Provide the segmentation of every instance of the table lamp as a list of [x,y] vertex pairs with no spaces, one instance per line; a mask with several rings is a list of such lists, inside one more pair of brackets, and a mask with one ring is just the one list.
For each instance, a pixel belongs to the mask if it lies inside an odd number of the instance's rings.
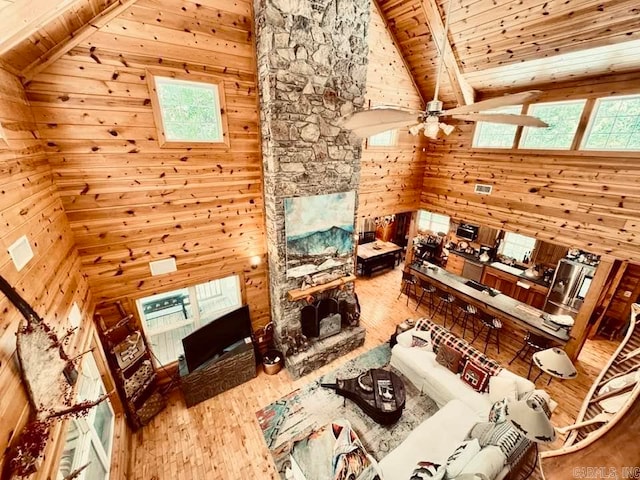
[[577,371],[575,367],[564,350],[554,347],[533,354],[533,360],[536,365],[541,371],[541,372],[536,379],[544,372],[554,377],[562,379],[574,379],[577,375]]

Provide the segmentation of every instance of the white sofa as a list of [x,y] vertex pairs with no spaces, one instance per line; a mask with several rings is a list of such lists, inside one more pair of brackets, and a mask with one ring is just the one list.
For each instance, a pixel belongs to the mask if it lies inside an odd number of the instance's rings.
[[[411,341],[414,330],[412,329],[400,334],[397,339],[398,344],[393,347],[390,365],[398,370],[420,390],[434,400],[439,407],[444,407],[450,400],[459,399],[470,407],[479,419],[478,421],[487,421],[492,404],[489,398],[489,393],[479,393],[460,379],[460,375],[456,375],[445,367],[436,362],[436,354],[432,351],[411,347]],[[502,369],[497,376],[515,379],[519,396],[534,389],[535,385],[528,379],[521,377],[506,369]]]
[[[493,403],[488,392],[482,393],[478,392],[462,380],[459,374],[455,374],[436,361],[436,354],[428,347],[411,346],[415,330],[411,329],[397,336],[397,344],[392,348],[391,365],[398,370],[421,391],[433,399],[440,408],[438,412],[418,426],[400,445],[386,456],[380,463],[384,479],[410,478],[419,461],[428,461],[441,464],[446,463],[448,458],[467,436],[476,423],[487,422]],[[481,473],[491,480],[501,480],[508,474],[510,466],[504,453],[497,446],[487,445],[464,467],[463,473]],[[496,377],[512,379],[518,397],[535,389],[535,385],[531,381],[503,368]],[[556,403],[547,398],[552,410]]]

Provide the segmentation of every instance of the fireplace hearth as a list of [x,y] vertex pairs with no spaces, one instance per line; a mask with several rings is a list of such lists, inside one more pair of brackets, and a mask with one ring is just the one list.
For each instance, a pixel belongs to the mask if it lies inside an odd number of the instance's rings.
[[334,335],[340,332],[342,320],[339,310],[339,306],[338,301],[332,298],[326,298],[317,301],[313,304],[305,306],[301,311],[301,316],[300,318],[302,331],[305,336],[310,339],[316,338],[321,339]]

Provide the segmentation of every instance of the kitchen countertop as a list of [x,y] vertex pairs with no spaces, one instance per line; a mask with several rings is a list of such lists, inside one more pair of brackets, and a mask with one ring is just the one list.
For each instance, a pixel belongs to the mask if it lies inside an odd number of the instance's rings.
[[462,257],[473,262],[478,264],[485,265],[486,263],[480,261],[478,256],[473,254],[468,253],[459,251],[450,250],[450,254],[454,254]]
[[543,321],[544,312],[503,294],[492,296],[477,290],[464,283],[468,280],[434,265],[427,267],[411,265],[411,270],[437,283],[446,290],[451,290],[455,293],[461,294],[481,309],[491,314],[498,314],[521,325],[558,343],[564,344],[570,339],[568,330],[564,328],[556,330],[547,326]]
[[544,287],[549,287],[550,283],[544,282],[542,278],[535,278],[529,277],[524,274],[524,269],[519,268],[507,265],[501,262],[496,261],[490,262],[481,262],[478,256],[469,253],[451,250],[449,254],[454,254],[462,257],[474,263],[491,267],[510,274],[522,279]]

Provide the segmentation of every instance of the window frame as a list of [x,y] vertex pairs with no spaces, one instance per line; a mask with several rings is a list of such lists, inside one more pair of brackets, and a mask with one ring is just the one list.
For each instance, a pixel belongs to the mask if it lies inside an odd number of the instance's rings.
[[[153,69],[146,69],[146,74],[157,137],[160,148],[196,148],[219,149],[229,149],[230,144],[224,80],[218,77],[214,76],[176,72]],[[157,88],[156,77],[160,77],[167,78],[178,81],[184,81],[214,85],[217,87],[220,112],[220,126],[222,133],[222,141],[216,141],[167,140],[165,133],[165,126],[160,103],[157,92]]]
[[[476,149],[495,149],[501,151],[512,149],[516,148],[519,142],[522,130],[522,126],[513,126],[515,128],[511,144],[510,146],[501,147],[497,146],[479,146],[475,145],[481,130],[481,124],[497,124],[493,122],[483,121],[479,121],[474,123],[474,129],[471,144],[471,148]],[[512,112],[507,112],[510,106],[509,106],[484,111],[480,113],[514,113]],[[519,112],[516,114],[525,114],[528,107],[527,105],[520,104],[511,106],[512,107],[519,107]]]
[[[443,230],[432,230],[431,228],[433,225],[433,215],[437,215],[442,217],[446,217],[449,219],[447,231],[444,231],[447,235],[451,228],[451,217],[448,215],[421,209],[417,210],[416,225],[416,230],[418,233],[425,232],[433,232],[431,233],[436,234]],[[429,224],[429,228],[425,229],[420,229],[420,218],[422,212],[430,215]]]
[[[243,279],[239,273],[231,273],[222,277],[214,278],[185,286],[176,288],[137,298],[135,302],[142,329],[147,339],[147,342],[152,353],[153,361],[156,366],[165,367],[177,363],[178,357],[165,363],[161,363],[161,356],[160,352],[154,351],[152,337],[156,335],[160,335],[192,325],[194,331],[222,316],[246,304]],[[170,326],[166,326],[156,329],[150,328],[143,310],[143,301],[147,300],[151,297],[160,297],[186,289],[191,309],[192,316]],[[216,281],[224,280],[231,277],[235,277],[237,282],[238,301],[238,305],[218,310],[216,318],[212,318],[200,312],[198,306],[198,296],[196,290],[198,286],[203,285]]]
[[524,255],[522,259],[516,258],[510,255],[504,255],[504,249],[507,243],[514,243],[519,246],[522,245],[516,242],[508,242],[507,237],[511,235],[517,235],[520,237],[524,237],[533,240],[533,246],[529,249],[525,250],[525,255],[528,250],[530,253],[530,261],[533,256],[538,244],[538,240],[534,237],[531,237],[520,233],[514,232],[505,231],[499,248],[497,254],[513,258],[520,263],[524,263]]
[[602,96],[590,99],[592,103],[591,104],[590,114],[579,143],[577,147],[578,151],[591,153],[604,152],[611,152],[633,154],[640,154],[640,146],[636,149],[623,149],[593,148],[588,148],[586,145],[593,126],[595,123],[599,106],[602,101],[621,100],[631,98],[640,99],[640,93],[636,93],[634,94],[613,95],[607,96]]
[[576,138],[577,136],[581,135],[580,128],[583,115],[588,106],[589,99],[585,98],[579,98],[577,99],[561,100],[557,101],[539,102],[529,104],[527,108],[527,115],[536,116],[532,110],[539,106],[541,106],[575,104],[582,103],[582,108],[578,117],[573,134],[568,146],[564,147],[549,147],[547,146],[539,148],[522,145],[525,140],[526,142],[528,130],[536,127],[521,127],[521,133],[519,137],[517,147],[519,150],[540,151],[571,151],[575,144]]
[[0,150],[6,150],[10,148],[4,129],[1,123],[0,124]]
[[[110,478],[115,440],[116,413],[109,397],[97,406],[90,409],[85,416],[68,419],[63,430],[61,450],[58,455],[57,468],[55,472],[56,479],[63,479],[60,469],[60,463],[63,457],[71,425],[74,425],[78,433],[75,446],[75,452],[72,458],[71,471],[78,469],[87,463],[92,447],[101,465],[106,471],[106,479]],[[75,397],[78,401],[91,400],[107,393],[107,387],[104,382],[97,359],[92,354],[88,354],[83,360],[81,367],[81,372],[88,372],[86,377],[80,376]],[[98,409],[102,404],[106,404],[111,415],[111,419],[108,436],[109,440],[107,449],[103,444],[94,424]],[[89,387],[86,395],[81,394],[87,377],[94,381]],[[85,479],[86,470],[80,474],[80,479]],[[86,363],[89,358],[91,363]]]

